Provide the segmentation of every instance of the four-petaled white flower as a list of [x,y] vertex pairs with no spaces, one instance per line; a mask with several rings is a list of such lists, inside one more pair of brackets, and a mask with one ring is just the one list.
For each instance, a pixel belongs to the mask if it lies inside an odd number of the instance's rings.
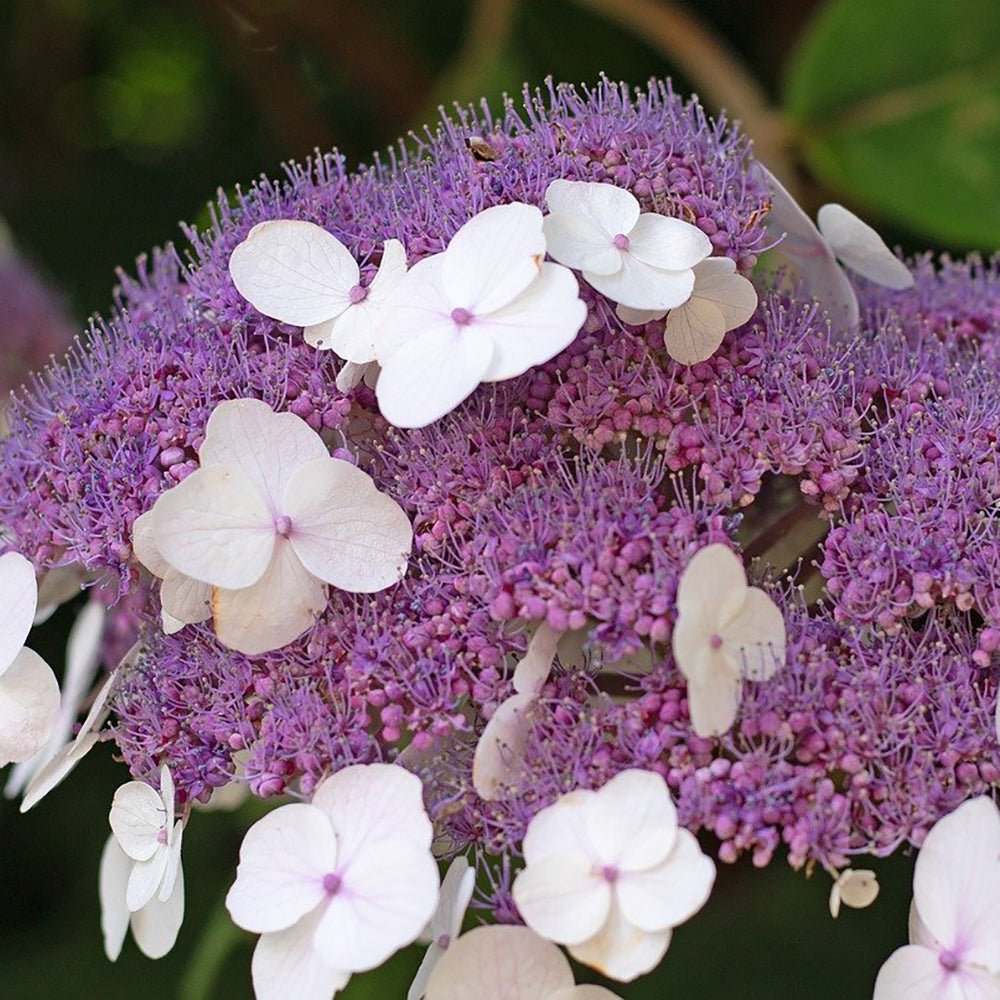
[[514,693],[498,705],[483,731],[474,751],[472,775],[475,790],[483,800],[498,800],[516,778],[523,759],[523,752],[531,731],[532,714],[538,695],[548,679],[562,633],[541,622],[530,640],[524,656],[518,662],[513,673]]
[[145,782],[133,781],[120,787],[115,794],[109,817],[112,833],[102,853],[99,883],[105,951],[111,961],[117,960],[129,925],[137,944],[149,958],[160,958],[172,948],[183,920],[184,890],[181,856],[183,821],[174,817],[174,785],[168,766],[161,768],[159,793]]
[[544,224],[549,255],[564,265],[581,271],[587,283],[616,303],[638,310],[670,310],[682,305],[691,297],[695,282],[694,267],[712,252],[711,241],[700,229],[682,220],[653,213],[642,213],[638,200],[628,191],[608,183],[556,180],[547,187],[545,198],[549,211]]
[[317,349],[332,350],[347,361],[361,364],[374,361],[373,336],[378,317],[396,285],[406,272],[406,254],[399,240],[389,240],[383,245],[381,263],[369,286],[362,285],[358,263],[340,240],[318,225],[306,221],[278,220],[257,224],[230,257],[229,270],[237,290],[262,314],[288,324],[303,327],[306,341]]
[[276,413],[262,400],[244,399],[220,403],[211,415],[200,451],[201,468],[160,496],[134,539],[137,555],[154,574],[168,567],[176,572],[165,572],[161,598],[166,613],[185,622],[207,617],[208,597],[217,637],[227,646],[252,656],[287,644],[311,626],[326,604],[326,584],[355,593],[373,593],[393,585],[404,575],[412,540],[411,524],[397,502],[377,489],[369,475],[344,460],[332,458],[319,435],[293,413]]
[[225,903],[238,926],[261,935],[253,956],[252,971],[256,1000],[327,1000],[357,972],[375,968],[397,950],[415,941],[435,910],[438,897],[438,870],[430,850],[432,828],[423,806],[421,780],[395,764],[350,765],[320,783],[310,804],[282,805],[255,824],[247,833],[241,848],[237,877]]
[[782,612],[764,590],[749,586],[742,561],[729,547],[714,543],[697,552],[681,574],[677,596],[678,618],[672,635],[673,655],[678,668],[687,680],[687,697],[693,729],[700,736],[720,735],[733,725],[741,701],[743,678],[759,681],[768,679],[785,663],[786,633]]
[[664,345],[671,358],[683,364],[693,365],[708,359],[717,351],[727,332],[744,325],[754,313],[758,299],[753,285],[748,279],[736,273],[736,263],[728,257],[710,257],[694,266],[695,283],[690,298],[684,303],[666,313],[661,310],[648,311],[632,309],[622,305],[616,306],[616,313],[622,321],[637,326],[666,315]]
[[18,795],[38,772],[51,761],[71,737],[74,722],[92,685],[100,663],[101,644],[106,616],[106,607],[100,600],[90,600],[79,613],[70,631],[67,643],[66,664],[60,698],[60,707],[57,721],[45,746],[29,759],[18,764],[13,768],[5,788],[5,793],[9,798]]
[[618,1000],[617,995],[603,987],[592,985],[575,986],[570,964],[558,948],[526,927],[499,925],[479,926],[458,939],[437,965],[428,985],[427,1000]]
[[38,590],[33,566],[25,557],[14,551],[0,557],[0,765],[28,760],[41,750],[49,739],[59,717],[60,697],[59,685],[51,668],[38,654],[24,645],[32,626],[36,610]]
[[880,889],[876,873],[871,870],[856,870],[846,867],[835,879],[829,897],[829,907],[832,918],[837,919],[842,904],[858,909],[870,906],[878,897]]
[[573,341],[586,318],[586,308],[579,296],[579,285],[570,270],[544,260],[546,245],[540,210],[527,204],[513,203],[485,209],[460,228],[444,252],[421,259],[397,285],[375,334],[375,353],[381,369],[375,391],[384,417],[398,427],[423,427],[451,411],[482,383],[509,380],[555,356]]
[[985,796],[967,801],[936,823],[925,838],[915,865],[908,945],[896,950],[880,969],[874,989],[874,1000],[1000,1000],[1000,816],[993,801]]
[[420,939],[428,941],[428,948],[407,994],[407,1000],[420,1000],[425,995],[430,977],[441,958],[459,937],[465,913],[471,899],[475,884],[475,872],[464,857],[457,857],[450,865],[441,885],[437,909]]
[[563,796],[532,818],[522,845],[526,865],[512,885],[513,897],[526,924],[544,938],[569,946],[571,956],[615,979],[629,981],[657,966],[669,946],[672,929],[695,914],[708,899],[715,877],[714,863],[702,853],[692,833],[678,827],[674,806],[664,779],[651,771],[628,770],[616,776],[598,791],[578,790]]

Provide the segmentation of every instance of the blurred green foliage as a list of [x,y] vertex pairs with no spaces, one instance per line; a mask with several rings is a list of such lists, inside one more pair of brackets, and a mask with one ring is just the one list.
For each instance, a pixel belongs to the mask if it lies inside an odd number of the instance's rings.
[[[495,108],[502,94],[545,79],[592,82],[600,73],[637,83],[672,74],[679,89],[710,93],[713,44],[747,65],[780,127],[776,135],[758,136],[761,148],[804,160],[789,179],[812,207],[834,197],[858,209],[911,249],[942,242],[959,249],[991,250],[1000,243],[1000,10],[995,0],[740,0],[702,0],[668,5],[660,0],[379,0],[6,0],[0,6],[0,207],[22,245],[72,297],[79,318],[110,303],[114,267],[175,236],[177,220],[199,218],[216,188],[279,172],[279,162],[337,144],[353,163],[434,117],[438,104],[486,97]],[[185,837],[188,914],[174,953],[153,965],[129,944],[114,967],[102,955],[96,890],[97,867],[111,795],[124,774],[104,750],[34,812],[21,818],[12,804],[0,804],[0,996],[17,1000],[63,996],[110,999],[248,997],[250,938],[228,928],[220,908],[250,816],[216,814],[196,817]],[[884,891],[874,908],[829,919],[827,875],[792,873],[780,860],[761,873],[746,863],[723,869],[707,910],[677,932],[667,959],[655,975],[616,990],[625,998],[848,998],[868,996],[879,963],[904,940],[912,862],[902,856],[877,864]],[[698,21],[712,44],[680,74],[670,36],[640,27],[668,7]],[[411,948],[378,973],[357,977],[343,995],[350,1000],[401,997],[420,954]],[[31,641],[58,666],[71,609],[64,609]]]

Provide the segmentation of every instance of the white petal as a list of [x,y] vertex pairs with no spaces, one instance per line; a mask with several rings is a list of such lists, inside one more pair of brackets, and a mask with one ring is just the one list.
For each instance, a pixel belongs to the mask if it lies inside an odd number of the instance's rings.
[[183,921],[185,902],[183,871],[179,868],[172,893],[165,902],[155,898],[140,910],[132,914],[131,927],[134,939],[141,952],[150,959],[158,959],[165,956],[173,947]]
[[130,914],[125,903],[126,886],[132,863],[128,856],[123,852],[113,834],[108,837],[103,848],[99,871],[99,895],[101,911],[101,926],[105,951],[109,960],[115,962],[120,954],[129,925]]
[[377,362],[366,364],[357,364],[346,361],[336,376],[335,384],[338,391],[345,393],[350,391],[363,381],[369,388],[374,388],[380,368]]
[[493,800],[503,797],[509,786],[515,783],[523,760],[523,754],[532,728],[531,710],[535,702],[535,695],[529,693],[513,695],[498,706],[481,735],[474,753],[472,773],[474,789],[485,800]]
[[629,242],[628,252],[638,260],[654,268],[669,271],[686,271],[705,259],[712,252],[712,244],[704,232],[697,227],[682,220],[653,213],[642,213],[633,228],[628,234]]
[[276,413],[265,403],[256,399],[238,399],[223,402],[216,406],[206,426],[206,437],[199,451],[201,465],[221,465],[238,467],[256,484],[272,513],[280,513],[280,506],[289,480],[299,466],[309,461],[329,456],[321,437],[303,420],[291,412]]
[[759,681],[769,679],[786,661],[786,630],[783,615],[772,599],[761,589],[753,587],[748,589],[741,607],[738,612],[719,624],[720,634],[724,640],[726,650],[730,651],[742,668],[743,675],[747,678]]
[[368,298],[381,305],[389,298],[406,273],[407,267],[406,253],[402,243],[395,239],[389,239],[382,246],[382,256],[378,269],[368,289]]
[[[568,181],[563,179],[558,179],[551,182],[545,193],[545,200],[550,212],[577,216],[590,224],[610,239],[619,234],[629,235],[640,217],[640,204],[631,192],[608,183]],[[574,268],[580,265],[568,264]]]
[[625,324],[636,326],[642,326],[649,322],[661,319],[668,314],[665,310],[643,310],[630,308],[619,303],[615,309],[616,314]]
[[178,572],[214,586],[237,589],[251,586],[261,578],[270,563],[276,535],[273,515],[252,480],[238,468],[213,465],[203,467],[160,496],[153,509],[156,540],[161,553]]
[[172,896],[177,878],[181,870],[181,856],[183,837],[183,821],[178,819],[173,828],[167,851],[167,862],[159,888],[157,898],[162,902],[168,901]]
[[772,209],[765,220],[770,237],[781,241],[777,249],[799,271],[808,292],[825,307],[835,328],[839,330],[850,330],[857,326],[859,319],[859,309],[856,295],[847,276],[837,262],[832,250],[812,221],[783,186],[765,167],[758,163],[754,165],[771,191]]
[[568,848],[558,854],[551,855],[542,862],[530,864],[517,875],[512,886],[512,895],[526,924],[543,937],[561,944],[579,944],[593,937],[607,921],[612,901],[611,885],[589,855]]
[[450,321],[411,339],[387,358],[379,356],[382,368],[375,392],[383,415],[394,426],[405,428],[424,427],[448,413],[472,393],[485,377],[494,356],[494,344],[489,336],[476,331],[475,324],[459,328]]
[[50,667],[37,653],[25,647],[18,652],[9,667],[0,675],[0,766],[29,759],[48,742],[58,720],[60,700],[58,683]]
[[937,952],[918,946],[910,945],[897,949],[881,967],[874,988],[873,1000],[1000,1000],[1000,980],[983,975],[969,974],[964,971],[949,972],[942,966]]
[[659,865],[644,871],[622,872],[615,884],[615,894],[622,914],[632,926],[647,932],[660,932],[684,922],[700,910],[708,899],[715,881],[715,867],[711,859],[702,852],[695,837],[688,830],[682,829],[677,832],[677,840],[669,856]]
[[680,614],[700,611],[706,603],[721,601],[728,607],[741,608],[747,587],[746,575],[741,558],[727,546],[720,544],[712,544],[700,550],[691,559],[682,573],[678,584],[677,603]]
[[335,870],[338,858],[336,836],[327,816],[315,806],[297,803],[279,807],[254,824],[243,838],[236,880],[226,896],[226,905],[235,923],[242,928],[255,932],[272,932],[291,927],[326,899],[322,878]]
[[550,858],[566,852],[585,854],[595,862],[599,861],[595,848],[588,835],[588,810],[597,793],[589,790],[580,789],[560,796],[555,802],[539,811],[530,821],[522,843],[522,853],[528,866],[544,863]]
[[289,324],[307,326],[335,316],[349,303],[349,292],[359,281],[359,267],[343,243],[318,225],[303,221],[279,220],[258,225],[232,253],[229,264],[230,274],[237,289],[260,313]]
[[126,889],[126,904],[129,910],[134,913],[139,911],[157,897],[167,871],[170,858],[170,851],[165,845],[159,847],[151,857],[145,860],[133,862]]
[[459,303],[453,302],[443,289],[442,282],[444,254],[436,254],[422,259],[402,277],[387,297],[387,308],[379,313],[379,320],[375,332],[375,351],[377,360],[382,364],[402,347],[423,334],[456,328],[450,314]]
[[365,971],[377,967],[396,951],[415,941],[434,911],[438,896],[438,868],[429,849],[404,838],[382,844],[377,842],[355,853],[342,871],[343,885],[329,900],[314,934],[314,946],[330,965],[352,971]]
[[604,987],[590,984],[585,984],[560,990],[548,996],[547,1000],[622,1000],[617,995]]
[[465,308],[478,316],[501,309],[519,296],[538,275],[546,250],[541,213],[537,207],[515,202],[489,208],[479,213],[459,229],[447,247],[441,267],[441,286],[455,306]]
[[441,884],[438,906],[429,924],[431,938],[432,942],[442,935],[446,935],[450,940],[456,939],[459,935],[466,910],[472,897],[475,886],[475,871],[464,856],[459,856],[452,861]]
[[[565,212],[554,212],[544,217],[543,226],[549,255],[555,260],[568,267],[598,274],[614,274],[622,267],[622,253],[612,242],[615,233],[609,235],[585,217]],[[598,185],[605,188],[611,185]]]
[[938,821],[928,834],[917,858],[914,877],[914,900],[920,917],[930,933],[947,948],[962,947],[962,961],[983,966],[994,972],[1000,972],[1000,815],[991,799],[984,796],[966,801],[953,812]]
[[131,781],[116,789],[109,815],[109,820],[112,830],[125,853],[134,861],[144,861],[152,858],[161,846],[158,837],[159,832],[165,829],[166,813],[159,793],[144,781]]
[[328,1000],[348,983],[351,973],[331,968],[322,958],[312,944],[315,927],[323,913],[322,906],[286,930],[262,935],[255,949],[251,965],[255,1000]]
[[381,307],[366,300],[360,303],[353,304],[328,326],[310,327],[305,332],[307,342],[318,349],[332,350],[341,358],[359,364],[367,364],[375,359],[374,339]]
[[15,552],[9,552],[0,557],[0,674],[9,667],[24,645],[32,625],[37,605],[37,585],[33,566],[25,557]]
[[623,871],[641,871],[663,862],[673,850],[678,832],[676,812],[664,779],[656,773],[632,768],[617,775],[586,800],[584,807],[587,836],[602,864],[614,866]]
[[429,848],[433,831],[423,803],[423,785],[419,778],[395,764],[350,765],[324,780],[315,791],[311,804],[327,815],[337,834],[340,863],[349,863],[356,853],[379,841],[409,841],[423,849]]
[[132,544],[134,557],[154,576],[161,578],[165,577],[171,566],[162,555],[156,543],[153,516],[153,510],[148,510],[134,521],[132,529]]
[[668,948],[672,933],[670,929],[656,933],[646,933],[628,923],[614,904],[605,924],[596,935],[587,941],[569,948],[570,955],[578,961],[596,969],[604,975],[617,980],[628,982],[650,971],[658,965]]
[[430,978],[441,957],[445,954],[446,950],[432,941],[426,949],[421,963],[416,972],[408,990],[406,1000],[420,1000],[425,996]]
[[171,568],[164,574],[160,595],[163,612],[181,626],[198,623],[212,617],[212,586],[185,575]]
[[702,681],[688,680],[687,696],[692,726],[697,735],[704,738],[720,735],[728,731],[734,723],[742,697],[742,681],[738,671],[730,669],[720,657],[715,662],[715,667],[707,673],[706,679]]
[[412,529],[407,515],[394,499],[378,490],[370,476],[349,462],[328,458],[304,464],[289,483],[283,508],[292,521],[290,543],[307,570],[315,576],[340,589],[356,593],[374,593],[399,582],[405,573],[412,542]]
[[694,270],[668,271],[650,266],[627,251],[622,257],[622,268],[613,275],[601,275],[586,270],[582,275],[592,287],[613,301],[633,308],[647,310],[668,310],[680,306],[690,298],[694,285]]
[[880,893],[876,873],[870,870],[855,870],[848,868],[842,871],[834,882],[830,896],[830,916],[838,917],[841,902],[853,908],[864,908],[872,904]]
[[902,290],[914,286],[914,277],[904,263],[893,254],[876,231],[851,212],[839,204],[824,204],[817,213],[818,229],[838,258],[847,266],[869,280],[893,290]]
[[537,627],[530,640],[524,657],[520,659],[514,669],[512,681],[515,693],[536,695],[547,681],[562,633],[555,630],[543,621]]
[[253,586],[239,590],[215,589],[213,597],[214,627],[217,637],[227,646],[249,656],[255,656],[286,645],[311,627],[328,604],[326,585],[306,570],[287,539],[279,537],[276,541],[271,562],[261,579]]
[[712,302],[692,296],[685,304],[668,312],[664,333],[664,344],[669,355],[673,360],[689,366],[703,362],[714,355],[723,341],[726,331],[725,319],[720,309]]
[[38,587],[37,607],[32,624],[37,626],[48,620],[58,607],[79,595],[88,576],[87,571],[79,564],[71,564],[53,568],[43,575]]
[[492,925],[477,927],[461,937],[450,947],[438,963],[430,979],[427,991],[427,1000],[549,1000],[558,991],[573,987],[573,976],[569,963],[557,947],[539,937],[526,927]]
[[737,328],[747,322],[756,310],[758,299],[756,291],[751,281],[736,272],[736,264],[730,257],[710,257],[695,266],[695,285],[693,296],[714,303],[724,315],[727,331]]
[[586,318],[586,306],[580,298],[578,281],[569,270],[557,264],[543,263],[539,276],[521,295],[506,307],[476,320],[468,329],[472,334],[489,336],[494,346],[493,358],[483,377],[483,381],[499,381],[512,378],[554,357],[574,341]]

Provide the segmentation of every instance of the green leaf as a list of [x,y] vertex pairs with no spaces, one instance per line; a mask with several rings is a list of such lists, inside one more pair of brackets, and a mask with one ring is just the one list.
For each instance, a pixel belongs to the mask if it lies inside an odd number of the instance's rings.
[[821,180],[874,211],[922,235],[958,247],[992,250],[1000,246],[1000,3],[995,0],[833,0],[817,16],[791,60],[786,87],[786,107],[809,165]]

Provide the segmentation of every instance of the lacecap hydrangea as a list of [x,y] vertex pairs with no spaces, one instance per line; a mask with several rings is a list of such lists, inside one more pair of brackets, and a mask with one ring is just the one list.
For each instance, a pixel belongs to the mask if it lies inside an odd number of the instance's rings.
[[[818,863],[834,873],[858,854],[882,855],[922,840],[935,821],[1000,780],[995,719],[1000,621],[1000,280],[995,263],[915,260],[894,291],[863,276],[866,259],[818,242],[838,277],[836,302],[796,267],[776,189],[737,130],[657,82],[641,93],[606,81],[589,91],[554,86],[503,108],[460,110],[432,132],[351,173],[337,155],[319,156],[218,202],[208,231],[187,230],[188,249],[161,249],[121,285],[114,310],[65,361],[39,375],[10,407],[10,436],[0,444],[0,524],[40,575],[75,566],[111,609],[104,640],[112,719],[104,734],[143,783],[170,769],[180,816],[235,780],[263,799],[286,794],[308,800],[327,777],[350,766],[399,761],[420,777],[439,855],[472,854],[492,886],[481,901],[502,923],[519,920],[510,878],[531,820],[570,791],[604,788],[619,773],[640,769],[663,777],[684,829],[712,834],[721,861]],[[516,203],[551,211],[553,181],[607,185],[631,193],[642,212],[683,221],[698,231],[721,276],[752,280],[759,305],[730,328],[711,357],[684,364],[670,344],[677,308],[628,313],[572,260],[586,314],[568,346],[512,378],[484,381],[453,410],[419,428],[395,427],[381,415],[373,378],[345,378],[343,359],[306,341],[302,327],[263,315],[235,286],[230,259],[258,225],[287,220],[314,224],[336,237],[359,265],[357,288],[370,286],[390,240],[400,241],[410,268],[444,250],[459,229],[489,208]],[[372,592],[331,587],[303,632],[281,647],[250,656],[220,642],[210,617],[165,631],[159,585],[135,552],[135,521],[202,468],[209,417],[227,400],[259,400],[319,433],[331,459],[358,468],[401,507],[412,529],[412,550],[399,581]],[[781,663],[737,679],[733,724],[700,734],[692,724],[690,671],[677,661],[680,579],[698,553],[721,546],[740,555],[753,589],[779,611],[786,637]],[[487,723],[517,693],[515,666],[550,644],[488,795],[474,780],[475,755]],[[777,270],[757,268],[759,255],[787,252]],[[845,295],[859,321],[841,321]],[[614,234],[625,251],[636,231]]]

